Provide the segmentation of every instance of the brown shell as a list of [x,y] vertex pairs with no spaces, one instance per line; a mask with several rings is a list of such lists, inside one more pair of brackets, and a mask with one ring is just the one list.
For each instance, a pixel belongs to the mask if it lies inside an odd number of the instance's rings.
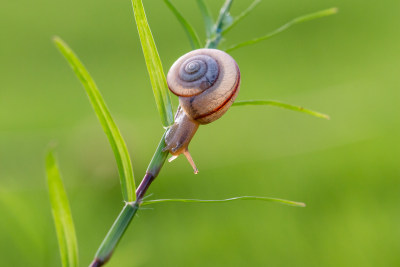
[[[233,103],[239,91],[240,79],[240,72],[238,66],[233,58],[225,52],[215,49],[199,49],[187,53],[176,61],[171,68],[167,76],[167,81],[169,89],[175,94],[179,96],[180,105],[186,114],[191,118],[201,124],[206,124],[215,121],[223,115]],[[181,80],[182,64],[188,64],[192,58],[198,61],[203,59],[207,63],[212,63],[207,69],[209,77],[201,78],[198,83],[190,81]],[[208,58],[211,57],[216,63],[217,68],[214,63]]]

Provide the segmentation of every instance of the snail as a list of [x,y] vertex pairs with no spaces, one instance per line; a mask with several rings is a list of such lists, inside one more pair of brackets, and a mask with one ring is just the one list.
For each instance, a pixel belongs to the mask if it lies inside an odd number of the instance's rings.
[[172,155],[169,161],[175,160],[180,154],[184,154],[191,165],[195,174],[199,172],[188,150],[188,146],[192,138],[196,132],[200,124],[208,124],[218,119],[227,111],[234,101],[239,91],[240,77],[240,72],[237,64],[233,58],[225,52],[215,49],[198,49],[190,52],[182,56],[173,64],[168,73],[167,78],[167,83],[170,91],[179,97],[179,106],[175,118],[175,122],[167,132],[165,139],[165,147],[162,151],[169,151]]

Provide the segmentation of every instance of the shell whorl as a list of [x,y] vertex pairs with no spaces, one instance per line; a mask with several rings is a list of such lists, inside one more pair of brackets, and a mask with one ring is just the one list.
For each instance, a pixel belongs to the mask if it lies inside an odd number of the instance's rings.
[[180,105],[186,114],[191,118],[201,124],[207,124],[217,119],[223,115],[231,105],[236,97],[239,90],[240,76],[240,71],[234,59],[229,55],[222,51],[214,49],[199,49],[190,52],[184,55],[173,64],[167,76],[168,87],[175,95],[179,96]]

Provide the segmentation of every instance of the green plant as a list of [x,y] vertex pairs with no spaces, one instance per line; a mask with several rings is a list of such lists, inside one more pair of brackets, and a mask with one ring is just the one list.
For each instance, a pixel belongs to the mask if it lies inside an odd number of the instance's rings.
[[[249,196],[238,197],[220,200],[174,199],[143,200],[144,195],[151,184],[158,175],[169,153],[163,151],[165,134],[174,121],[171,101],[161,61],[147,21],[143,5],[141,0],[132,0],[134,14],[146,63],[152,86],[155,99],[163,127],[166,129],[143,178],[140,185],[136,188],[129,154],[125,143],[120,132],[111,115],[93,79],[75,54],[58,36],[53,39],[57,47],[66,59],[82,83],[95,112],[112,147],[118,168],[122,192],[125,204],[122,210],[99,247],[91,266],[100,266],[106,263],[134,216],[141,206],[165,202],[182,202],[211,203],[238,200],[258,200],[274,202],[301,207],[305,207],[304,203],[272,198]],[[53,154],[49,152],[47,157],[46,164],[51,203],[62,257],[63,266],[77,266],[77,244],[72,219],[67,199]],[[260,1],[256,0],[241,14],[234,19],[229,12],[233,0],[226,0],[215,23],[203,0],[196,0],[203,16],[207,38],[204,47],[209,48],[217,48],[224,35],[231,31],[233,27],[253,10]],[[269,34],[259,38],[236,45],[226,49],[228,51],[256,43],[269,38],[283,31],[293,25],[313,19],[337,13],[337,8],[331,8],[294,19]],[[321,118],[330,119],[327,115],[292,105],[270,100],[249,100],[247,101],[237,101],[233,106],[254,105],[271,105],[305,113]],[[194,29],[169,0],[164,0],[183,27],[193,49],[203,47]]]

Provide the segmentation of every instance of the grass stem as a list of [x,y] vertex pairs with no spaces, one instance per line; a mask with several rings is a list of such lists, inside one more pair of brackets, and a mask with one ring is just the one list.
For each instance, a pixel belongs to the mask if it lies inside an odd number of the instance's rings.
[[220,11],[219,16],[213,28],[213,34],[212,32],[213,37],[212,39],[208,39],[205,48],[209,48],[216,49],[222,37],[222,33],[224,25],[224,18],[229,15],[229,11],[231,6],[233,2],[233,0],[226,0]]
[[165,139],[165,133],[164,133],[154,155],[142,180],[136,191],[136,202],[126,202],[126,203],[121,212],[113,224],[100,246],[90,267],[97,267],[102,266],[109,260],[112,255],[112,253],[119,242],[131,221],[134,217],[145,194],[151,184],[158,175],[161,169],[164,164],[169,152],[164,152],[162,151],[165,146],[164,137]]
[[113,251],[123,235],[137,211],[139,207],[136,201],[131,204],[127,202],[123,208],[121,212],[117,218],[101,244],[99,249],[96,254],[95,258],[90,265],[92,267],[102,266],[108,261],[111,256]]

